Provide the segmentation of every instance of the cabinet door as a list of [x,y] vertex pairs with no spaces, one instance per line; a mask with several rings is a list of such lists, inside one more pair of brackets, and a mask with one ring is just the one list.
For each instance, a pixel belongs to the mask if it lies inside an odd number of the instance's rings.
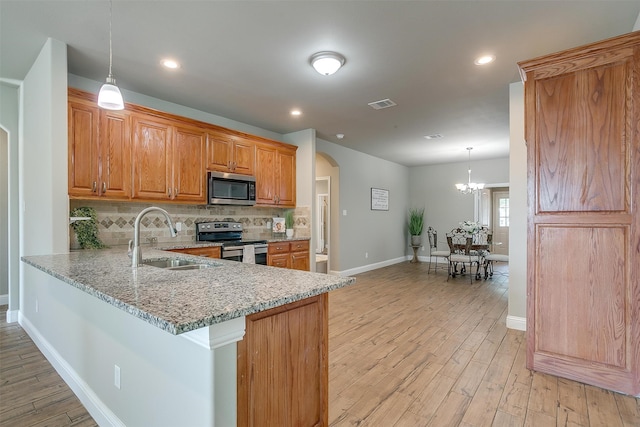
[[309,257],[310,255],[308,251],[304,252],[291,252],[291,268],[296,270],[309,271],[310,267]]
[[99,108],[95,106],[90,106],[84,103],[69,101],[68,106],[68,188],[69,195],[82,197],[97,196],[98,186],[98,136]]
[[230,136],[222,133],[217,133],[209,132],[207,135],[207,154],[206,169],[208,170],[224,172],[229,172],[232,160],[232,148],[233,142]]
[[137,114],[133,118],[133,125],[134,141],[132,158],[133,168],[133,198],[168,200],[172,197],[171,165],[172,147],[171,142],[172,128],[165,122]]
[[203,164],[203,160],[205,141],[206,136],[204,132],[194,129],[176,127],[174,132],[172,166],[173,164],[173,189],[172,194],[174,200],[198,202],[205,203],[205,173]]
[[256,148],[255,143],[246,139],[239,139],[234,142],[232,149],[233,155],[232,154],[233,170],[234,173],[248,175],[253,175],[255,170],[255,150]]
[[268,265],[281,268],[290,268],[291,263],[290,262],[290,256],[289,252],[284,254],[268,254]]
[[640,119],[640,89],[637,77],[640,71],[640,33],[631,33],[626,36],[520,64],[526,74],[525,95],[529,206],[527,312],[527,366],[531,369],[634,395],[640,394],[640,305],[640,258],[637,251],[640,246],[640,186],[640,143],[636,126]]
[[315,426],[320,427],[328,425],[328,336],[327,293],[273,309],[246,316],[246,333],[244,339],[237,344],[238,408],[237,426]]
[[288,151],[278,150],[277,165],[277,204],[284,207],[295,207],[296,203],[296,171],[295,167],[296,163],[296,158],[295,151]]
[[256,204],[275,205],[276,189],[276,175],[275,171],[276,163],[276,148],[259,145],[256,148]]
[[101,110],[100,119],[100,135],[99,140],[100,152],[98,193],[104,197],[114,199],[125,199],[131,196],[131,168],[130,127],[128,115],[122,111],[113,111]]

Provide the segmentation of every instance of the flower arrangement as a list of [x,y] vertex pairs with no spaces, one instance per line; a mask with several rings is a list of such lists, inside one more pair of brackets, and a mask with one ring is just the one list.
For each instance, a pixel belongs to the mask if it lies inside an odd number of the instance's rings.
[[481,227],[480,226],[477,222],[473,221],[464,221],[460,223],[462,229],[466,231],[467,233],[472,234],[477,234]]

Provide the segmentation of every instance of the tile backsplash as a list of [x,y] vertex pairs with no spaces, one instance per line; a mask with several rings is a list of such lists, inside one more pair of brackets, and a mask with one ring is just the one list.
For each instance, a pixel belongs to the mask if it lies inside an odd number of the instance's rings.
[[[146,244],[152,242],[154,237],[157,243],[190,243],[195,242],[195,223],[206,221],[237,221],[243,224],[245,239],[268,239],[273,237],[271,230],[266,224],[271,222],[273,217],[282,217],[287,209],[258,207],[236,206],[213,206],[135,203],[128,202],[70,200],[70,210],[79,207],[93,207],[97,212],[98,232],[100,240],[108,246],[125,245],[133,238],[133,231],[135,219],[140,211],[150,206],[157,206],[166,210],[174,222],[182,222],[182,229],[178,234],[176,238],[172,238],[163,215],[156,212],[148,212],[141,221],[141,243]],[[295,222],[294,229],[294,237],[310,238],[310,207],[297,207],[294,211]],[[77,245],[71,230],[71,249],[76,249]]]

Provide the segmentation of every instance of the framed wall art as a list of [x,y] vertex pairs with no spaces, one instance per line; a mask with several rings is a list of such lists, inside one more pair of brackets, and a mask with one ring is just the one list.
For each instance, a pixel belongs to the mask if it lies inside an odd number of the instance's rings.
[[389,190],[375,188],[371,188],[371,210],[378,210],[389,211]]

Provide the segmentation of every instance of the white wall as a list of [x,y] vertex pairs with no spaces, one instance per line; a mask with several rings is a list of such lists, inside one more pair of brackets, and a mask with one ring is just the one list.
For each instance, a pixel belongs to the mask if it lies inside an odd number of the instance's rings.
[[524,139],[524,87],[521,82],[511,83],[509,89],[510,103],[510,220],[509,239],[510,243],[509,258],[509,300],[507,326],[524,330],[526,323],[526,273],[527,251],[527,160],[526,147]]
[[[339,238],[332,243],[339,246],[340,262],[339,267],[333,265],[332,269],[338,268],[343,274],[355,274],[362,271],[405,260],[408,238],[406,230],[406,219],[408,206],[409,182],[409,173],[407,167],[352,150],[318,138],[316,142],[316,151],[325,153],[335,160],[340,170],[339,191]],[[389,211],[371,211],[371,187],[389,190]],[[337,203],[332,198],[332,204]]]
[[8,304],[8,287],[9,279],[8,275],[9,270],[8,259],[9,240],[8,227],[8,212],[9,188],[8,183],[9,169],[8,165],[9,141],[8,133],[4,129],[0,128],[0,305]]
[[[8,166],[7,173],[8,199],[7,215],[8,213],[7,244],[8,256],[7,270],[3,270],[6,275],[8,283],[8,299],[7,322],[16,321],[19,308],[19,273],[20,269],[19,252],[19,212],[18,208],[19,188],[19,159],[18,155],[19,147],[19,116],[20,82],[10,82],[0,79],[0,125],[7,134],[8,151],[7,156]],[[6,292],[1,289],[0,294]]]

